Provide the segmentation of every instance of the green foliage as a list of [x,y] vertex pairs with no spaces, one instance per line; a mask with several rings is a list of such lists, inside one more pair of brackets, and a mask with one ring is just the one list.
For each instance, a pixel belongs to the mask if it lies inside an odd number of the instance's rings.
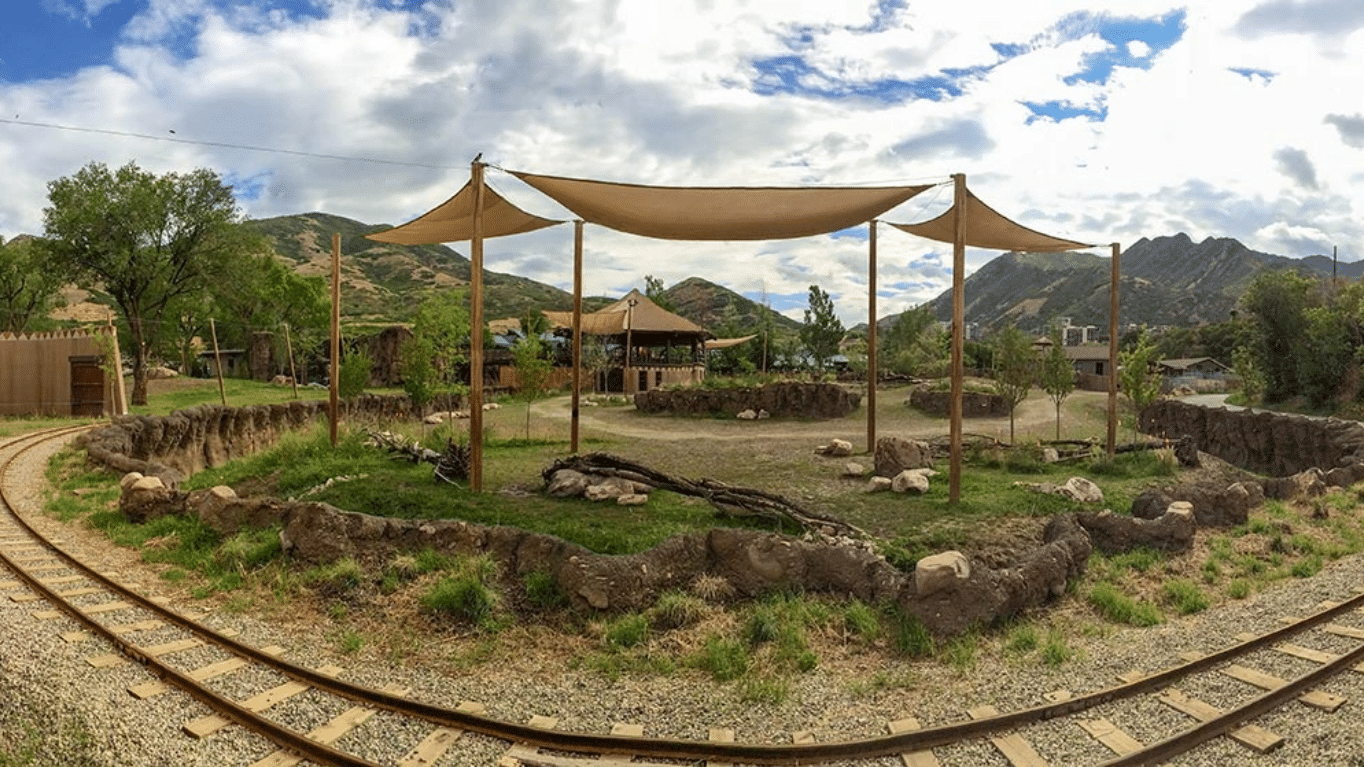
[[1266,383],[1265,376],[1252,349],[1246,346],[1239,346],[1232,352],[1233,371],[1241,383],[1241,392],[1247,403],[1258,402],[1264,394]]
[[1241,301],[1252,317],[1255,359],[1264,375],[1264,396],[1267,401],[1280,402],[1300,392],[1299,367],[1300,343],[1307,329],[1306,309],[1315,302],[1315,281],[1292,271],[1262,273],[1252,282]]
[[699,670],[709,673],[716,682],[726,682],[735,680],[745,675],[752,664],[746,645],[736,640],[713,634],[706,638],[701,649],[688,659],[688,665]]
[[809,308],[804,311],[804,323],[798,333],[800,341],[806,352],[810,355],[815,372],[823,372],[829,360],[838,353],[840,344],[845,334],[845,329],[835,312],[832,298],[817,285],[811,285],[809,289]]
[[445,409],[454,409],[456,400],[469,391],[461,365],[467,362],[471,325],[465,305],[465,294],[461,291],[448,291],[431,295],[419,307],[413,320],[411,338],[405,340],[400,349],[404,389],[420,408],[437,401]]
[[338,395],[344,399],[349,399],[360,395],[368,385],[373,366],[373,361],[367,350],[359,349],[346,354],[341,361],[338,370]]
[[1050,336],[1052,343],[1042,362],[1040,374],[1040,384],[1054,404],[1056,416],[1056,439],[1061,440],[1061,410],[1063,404],[1075,387],[1075,376],[1074,367],[1066,355],[1060,330],[1056,327]]
[[215,172],[205,169],[155,176],[131,162],[115,171],[93,161],[73,175],[49,182],[49,205],[44,212],[46,258],[67,277],[100,285],[118,307],[129,329],[130,342],[125,348],[133,357],[132,404],[146,405],[146,377],[150,351],[158,346],[164,328],[169,327],[167,311],[179,297],[200,293],[210,284],[231,274],[245,254],[262,249],[261,241],[239,225],[241,217],[231,190]]
[[649,639],[649,620],[645,615],[633,612],[619,616],[607,624],[603,633],[603,637],[609,647],[617,650],[630,648],[642,645]]
[[494,611],[498,603],[497,595],[475,575],[445,576],[421,598],[421,604],[429,612],[446,615],[482,628],[493,628]]
[[1010,415],[1010,442],[1014,442],[1014,410],[1026,398],[1033,385],[1037,382],[1041,362],[1032,347],[1031,339],[1017,327],[1009,326],[995,335],[994,342],[995,377],[994,382],[995,392],[1004,399],[1008,406]]
[[646,289],[645,292],[646,297],[661,308],[670,312],[676,312],[676,306],[667,295],[665,287],[661,278],[656,278],[651,274],[645,276]]
[[884,370],[905,375],[925,377],[936,377],[946,372],[948,361],[943,342],[944,335],[929,307],[925,305],[901,313],[887,331],[878,338],[878,364]]
[[647,612],[651,626],[661,630],[669,630],[682,628],[696,624],[705,616],[707,609],[705,602],[697,597],[677,591],[664,592]]
[[1137,420],[1144,409],[1160,395],[1160,377],[1155,365],[1158,361],[1157,350],[1143,327],[1139,332],[1134,346],[1119,355],[1120,377],[1120,385],[1123,393],[1133,405],[1134,411],[1133,431],[1134,439],[1137,431]]
[[544,395],[548,380],[553,370],[552,363],[545,356],[544,344],[535,336],[527,336],[517,341],[512,350],[516,369],[518,396],[526,402],[526,439],[530,440],[530,408],[532,403]]
[[854,599],[845,606],[843,613],[843,622],[844,630],[852,636],[869,643],[875,641],[880,635],[882,630],[879,617],[873,608],[860,600]]
[[1053,630],[1048,632],[1046,639],[1041,648],[1042,659],[1045,664],[1052,667],[1058,667],[1077,656],[1079,651],[1069,646],[1066,639],[1066,635],[1059,631]]
[[1296,346],[1298,368],[1297,373],[1299,388],[1311,407],[1322,408],[1334,402],[1346,377],[1346,372],[1354,360],[1355,347],[1350,336],[1349,318],[1334,307],[1321,306],[1308,308],[1304,313],[1303,333]]
[[898,603],[891,606],[887,617],[891,626],[891,645],[896,652],[911,658],[922,658],[931,656],[935,652],[936,643],[923,622],[914,614],[904,610]]
[[68,276],[49,262],[50,251],[36,246],[32,239],[16,239],[6,243],[0,237],[0,332],[20,333],[46,329],[48,312],[61,303],[60,291]]
[[1162,616],[1158,608],[1150,603],[1136,600],[1124,594],[1112,583],[1100,582],[1093,587],[1088,596],[1089,603],[1109,621],[1137,626],[1151,626],[1159,624],[1162,620]]
[[543,609],[554,609],[564,607],[569,604],[569,600],[553,573],[537,569],[526,573],[521,579],[527,600],[536,607]]
[[1162,594],[1164,599],[1179,615],[1188,615],[1203,611],[1209,606],[1209,599],[1196,584],[1186,579],[1172,579],[1162,585]]

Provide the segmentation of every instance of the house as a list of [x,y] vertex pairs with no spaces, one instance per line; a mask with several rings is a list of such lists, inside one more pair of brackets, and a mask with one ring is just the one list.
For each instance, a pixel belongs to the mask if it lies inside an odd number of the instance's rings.
[[[705,342],[714,337],[708,331],[692,322],[659,306],[637,290],[633,290],[622,298],[599,311],[582,314],[582,331],[585,337],[592,336],[600,340],[608,354],[605,369],[593,371],[599,378],[599,390],[622,392],[631,394],[667,385],[701,383],[705,377]],[[573,317],[571,312],[543,311],[558,334],[571,334]]]
[[1230,372],[1230,368],[1214,359],[1209,357],[1183,358],[1160,360],[1158,364],[1161,374],[1166,377],[1187,377],[1204,379],[1221,377]]
[[13,334],[0,332],[0,415],[36,415],[86,417],[126,413],[120,380],[108,374],[102,365],[108,354],[109,330],[95,329]]
[[1070,361],[1076,373],[1076,383],[1078,388],[1094,391],[1106,391],[1108,387],[1108,377],[1112,372],[1109,357],[1109,347],[1105,344],[1089,344],[1085,345],[1063,347],[1066,356]]

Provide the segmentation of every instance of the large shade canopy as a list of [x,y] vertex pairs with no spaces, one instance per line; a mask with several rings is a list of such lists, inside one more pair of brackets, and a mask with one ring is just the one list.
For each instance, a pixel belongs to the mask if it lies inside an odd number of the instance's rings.
[[[964,245],[996,250],[1032,252],[1057,252],[1088,248],[1092,245],[1051,236],[1018,224],[998,213],[967,190],[965,202],[965,228]],[[956,205],[951,209],[928,221],[917,224],[903,224],[887,223],[905,232],[936,241],[951,243],[956,242]]]
[[[471,240],[473,236],[474,190],[470,181],[459,192],[437,207],[410,222],[394,228],[365,236],[374,241],[409,245],[440,243]],[[558,224],[563,221],[547,219],[529,213],[512,204],[488,186],[484,186],[482,232],[483,237],[491,238],[528,232]]]
[[927,189],[933,185],[877,187],[659,187],[540,175],[516,171],[509,172],[561,204],[583,220],[624,232],[647,237],[676,240],[760,240],[796,238],[829,233],[865,223]]

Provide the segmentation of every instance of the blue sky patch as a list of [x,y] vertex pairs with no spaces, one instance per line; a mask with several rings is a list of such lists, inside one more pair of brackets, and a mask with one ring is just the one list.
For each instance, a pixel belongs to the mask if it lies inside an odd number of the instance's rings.
[[885,103],[895,103],[920,99],[939,101],[962,95],[964,82],[987,73],[991,67],[976,67],[964,69],[944,69],[940,75],[931,75],[909,80],[890,78],[868,82],[846,82],[838,80],[810,65],[799,55],[791,54],[754,60],[753,67],[759,74],[754,83],[754,92],[766,96],[782,93],[830,99],[840,99],[852,96],[868,98]]
[[1278,74],[1268,70],[1252,68],[1240,68],[1234,67],[1229,70],[1250,80],[1255,81],[1260,78],[1267,83],[1273,80]]
[[1067,119],[1082,117],[1101,122],[1106,119],[1108,112],[1107,106],[1101,106],[1096,109],[1075,106],[1067,102],[1057,101],[1039,102],[1020,102],[1029,109],[1033,114],[1025,121],[1030,124],[1040,119],[1049,118],[1057,122]]
[[[1088,34],[1097,34],[1113,47],[1108,50],[1086,56],[1083,70],[1064,79],[1065,84],[1084,82],[1101,84],[1107,82],[1115,67],[1120,66],[1148,69],[1156,56],[1180,40],[1186,28],[1186,12],[1181,9],[1160,18],[1150,19],[1128,18],[1119,19],[1082,12],[1068,17],[1057,27],[1077,39]],[[1142,42],[1151,50],[1146,57],[1133,56],[1129,49],[1131,42]]]

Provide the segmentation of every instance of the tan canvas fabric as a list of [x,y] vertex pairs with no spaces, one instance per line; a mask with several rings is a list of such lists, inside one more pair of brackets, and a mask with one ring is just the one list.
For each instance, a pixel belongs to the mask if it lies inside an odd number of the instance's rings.
[[[471,240],[473,235],[474,190],[470,181],[455,195],[437,207],[406,224],[365,236],[373,241],[410,245],[454,242]],[[490,186],[484,185],[483,237],[490,238],[529,232],[563,222],[539,217],[520,209],[495,192]]]
[[636,185],[541,175],[510,171],[523,181],[552,198],[584,220],[624,232],[654,238],[680,240],[758,240],[795,238],[834,232],[867,222],[933,185],[890,187],[791,187],[787,188],[711,187],[668,187]]
[[[625,333],[626,313],[622,311],[616,312],[598,312],[582,314],[582,333],[589,335],[616,335]],[[551,311],[547,310],[542,312],[556,328],[572,329],[573,313],[569,311]]]
[[[1088,248],[1092,245],[1050,236],[1013,222],[989,207],[967,190],[965,245],[995,250],[1033,252],[1056,252]],[[889,224],[900,230],[929,239],[950,243],[955,243],[955,208],[933,219],[919,224]]]
[[704,347],[706,351],[713,351],[731,348],[740,344],[744,343],[757,337],[757,335],[750,335],[737,338],[715,339],[704,341]]
[[[590,335],[611,335],[622,334],[629,330],[636,332],[680,333],[710,336],[709,332],[694,323],[659,306],[637,290],[633,290],[619,300],[595,312],[582,314],[583,332]],[[572,328],[572,312],[562,311],[543,311],[544,315],[557,327]],[[630,306],[632,300],[635,306]]]

